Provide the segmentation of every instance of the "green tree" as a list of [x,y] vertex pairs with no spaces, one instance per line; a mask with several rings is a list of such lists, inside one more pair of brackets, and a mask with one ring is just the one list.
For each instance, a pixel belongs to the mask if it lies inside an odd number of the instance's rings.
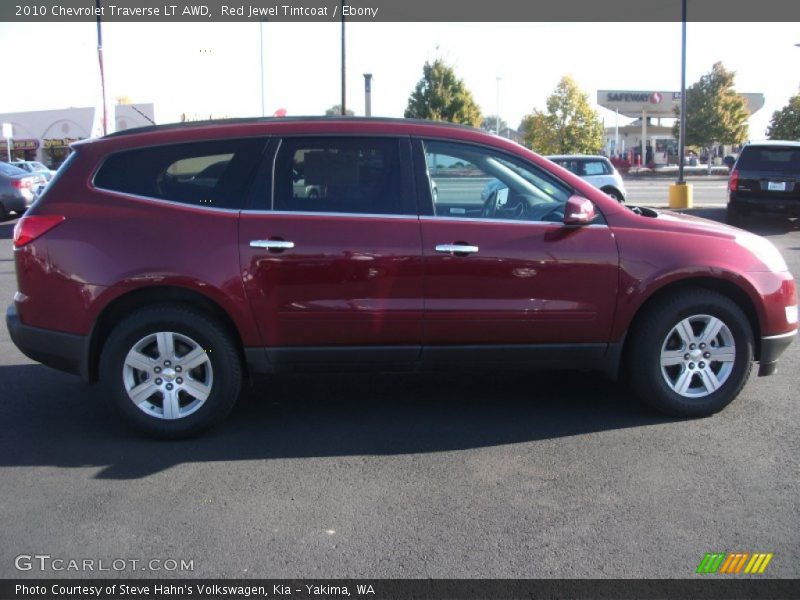
[[800,140],[800,94],[795,94],[783,108],[774,112],[770,123],[767,130],[767,135],[769,139],[782,140]]
[[[727,70],[720,61],[713,65],[711,72],[703,76],[686,90],[686,131],[685,144],[709,148],[715,144],[725,144],[736,145],[744,142],[749,134],[747,122],[749,115],[745,99],[734,90],[735,72]],[[677,139],[680,132],[680,119],[673,126],[673,133]],[[676,116],[680,116],[679,108],[676,108]]]
[[[336,104],[330,108],[325,111],[325,116],[341,116],[341,104]],[[346,116],[354,116],[355,112],[349,109],[346,109]]]
[[437,59],[432,63],[426,62],[423,68],[423,76],[419,81],[410,95],[405,113],[405,117],[453,122],[478,127],[482,120],[481,111],[463,81],[457,77],[453,69],[441,60]]
[[603,126],[596,112],[590,105],[588,95],[580,89],[570,76],[563,76],[551,95],[547,99],[545,112],[535,109],[523,118],[520,128],[524,144],[542,154],[572,154],[576,153],[597,154],[603,146]]
[[[495,132],[497,129],[497,115],[489,115],[484,117],[481,123],[480,128],[486,131],[491,132]],[[499,130],[501,131],[508,127],[507,123],[504,119],[500,118],[499,123]]]

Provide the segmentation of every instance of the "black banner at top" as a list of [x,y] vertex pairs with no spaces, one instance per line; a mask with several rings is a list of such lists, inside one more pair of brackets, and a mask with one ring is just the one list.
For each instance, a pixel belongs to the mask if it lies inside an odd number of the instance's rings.
[[189,598],[196,600],[250,600],[254,598],[286,600],[394,600],[411,599],[430,600],[598,598],[620,600],[690,599],[697,600],[736,600],[797,598],[800,593],[800,582],[796,580],[712,578],[662,580],[661,579],[625,580],[616,579],[590,580],[546,579],[542,580],[484,579],[465,580],[431,579],[392,580],[382,579],[277,580],[255,579],[244,580],[222,579],[205,580],[199,579],[34,579],[0,580],[0,600],[141,600],[181,600]]
[[[99,16],[106,22],[204,22],[269,21],[320,22],[345,20],[360,22],[664,22],[681,21],[681,0],[480,0],[211,0],[195,2],[180,0],[101,0]],[[688,0],[687,20],[699,22],[777,22],[800,21],[800,2],[792,0]],[[95,0],[1,0],[0,5],[0,21],[15,22],[68,22],[95,21],[99,15]]]

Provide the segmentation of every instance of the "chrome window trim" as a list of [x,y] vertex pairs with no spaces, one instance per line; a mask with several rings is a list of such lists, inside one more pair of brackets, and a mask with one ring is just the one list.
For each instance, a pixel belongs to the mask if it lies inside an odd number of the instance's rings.
[[92,182],[92,189],[101,192],[107,193],[126,198],[150,202],[173,207],[180,207],[196,209],[207,211],[227,213],[241,213],[244,209],[236,208],[238,209],[224,208],[192,204],[184,202],[134,194],[95,186]]
[[[482,217],[473,218],[467,217],[436,215],[426,215],[418,217],[422,221],[445,220],[463,222],[494,223],[522,225],[546,225],[564,227],[563,223],[559,221],[527,221],[507,219],[486,218]],[[592,223],[575,227],[577,229],[586,227],[603,228],[610,227],[604,223]]]
[[407,214],[400,215],[394,214],[372,213],[355,213],[333,212],[311,211],[297,211],[249,210],[247,211],[242,211],[243,216],[252,215],[300,216],[319,216],[365,218],[399,219],[418,220],[421,218],[417,215]]

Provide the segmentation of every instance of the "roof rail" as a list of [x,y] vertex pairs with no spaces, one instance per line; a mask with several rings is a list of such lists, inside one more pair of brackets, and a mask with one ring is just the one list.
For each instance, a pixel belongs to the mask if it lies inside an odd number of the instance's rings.
[[230,125],[254,123],[312,122],[316,121],[323,122],[335,121],[403,123],[422,125],[432,125],[444,127],[471,130],[477,130],[471,126],[441,121],[405,118],[385,117],[328,116],[318,116],[266,117],[251,117],[216,119],[200,121],[191,121],[145,126],[127,129],[108,134],[103,138],[111,138],[134,134],[176,129],[221,125]]

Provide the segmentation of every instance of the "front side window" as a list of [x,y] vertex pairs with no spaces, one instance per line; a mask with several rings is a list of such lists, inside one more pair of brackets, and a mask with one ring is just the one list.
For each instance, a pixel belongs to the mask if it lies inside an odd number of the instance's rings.
[[543,170],[525,162],[480,146],[448,142],[426,141],[424,145],[426,162],[435,216],[470,218],[486,218],[528,221],[562,221],[564,214],[564,207],[572,192],[570,188]]
[[246,192],[254,170],[261,158],[265,140],[251,138],[240,140],[226,140],[161,146],[121,152],[111,155],[103,164],[94,179],[95,186],[101,189],[195,205],[222,208],[240,208],[244,206]]
[[332,137],[328,138],[287,138],[282,141],[275,162],[273,209],[280,211],[349,213],[354,214],[403,214],[403,199],[399,150],[399,140],[389,138],[371,138]]

